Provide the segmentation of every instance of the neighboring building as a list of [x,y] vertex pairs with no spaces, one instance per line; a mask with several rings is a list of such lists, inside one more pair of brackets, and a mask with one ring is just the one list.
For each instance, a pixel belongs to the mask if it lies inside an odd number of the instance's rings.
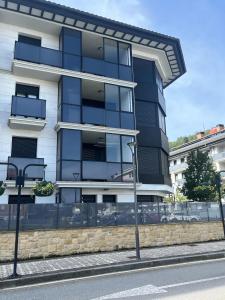
[[[59,201],[67,203],[72,202],[120,202],[133,201],[132,155],[127,143],[137,138],[138,183],[137,188],[139,201],[150,201],[159,200],[167,193],[171,192],[171,186],[168,163],[169,150],[165,122],[166,113],[163,89],[179,77],[186,71],[179,40],[178,39],[114,21],[42,0],[0,0],[0,24],[1,40],[0,63],[0,124],[1,132],[0,161],[10,161],[22,167],[29,163],[47,164],[45,178],[56,183],[56,194],[48,199],[31,198],[31,188],[36,181],[44,178],[43,168],[37,167],[27,168],[27,181],[24,190],[24,201],[42,203]],[[12,203],[16,201],[15,174],[13,168],[1,168],[0,180],[6,180],[7,188],[6,192],[0,199],[0,203]]]
[[196,134],[196,138],[194,141],[186,143],[178,147],[171,149],[169,161],[170,161],[170,171],[172,183],[175,190],[178,187],[182,187],[185,179],[184,176],[184,171],[186,170],[187,166],[186,160],[189,153],[194,150],[198,149],[204,151],[209,151],[209,154],[211,157],[216,170],[218,171],[225,170],[225,130],[224,125],[220,124],[210,130],[209,134],[205,134],[204,132],[200,132]]

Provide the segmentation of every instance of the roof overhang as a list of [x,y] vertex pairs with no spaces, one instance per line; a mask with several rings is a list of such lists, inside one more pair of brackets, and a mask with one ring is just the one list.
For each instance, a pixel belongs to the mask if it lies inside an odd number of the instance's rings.
[[[154,59],[162,77],[165,87],[171,83],[186,72],[185,65],[179,39],[140,28],[105,18],[64,6],[43,0],[0,0],[0,11],[8,12],[14,15],[11,19],[15,19],[15,14],[32,18],[32,25],[38,24],[39,28],[41,25],[44,31],[51,30],[51,26],[46,26],[46,23],[40,24],[40,19],[55,25],[58,30],[63,26],[99,34],[112,38],[122,40],[133,45],[134,55],[140,57],[142,49],[149,53],[149,59]],[[10,17],[6,16],[5,19],[10,21]],[[24,23],[27,24],[27,17]],[[4,22],[3,14],[2,19]]]

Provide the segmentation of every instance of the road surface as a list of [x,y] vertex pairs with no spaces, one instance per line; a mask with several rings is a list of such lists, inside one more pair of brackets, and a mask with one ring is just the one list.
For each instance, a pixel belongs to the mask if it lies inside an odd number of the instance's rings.
[[181,265],[161,267],[148,269],[124,272],[79,279],[75,279],[18,288],[12,289],[0,290],[0,300],[81,300],[108,300],[112,299],[133,300],[168,299],[187,300],[191,299],[198,300],[204,299],[205,300],[211,299],[216,300],[225,300],[225,258],[219,260],[215,260],[203,262],[182,264]]

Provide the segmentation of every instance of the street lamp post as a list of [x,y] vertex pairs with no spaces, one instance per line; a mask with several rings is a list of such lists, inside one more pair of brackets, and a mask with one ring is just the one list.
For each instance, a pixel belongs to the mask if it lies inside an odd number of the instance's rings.
[[15,165],[11,163],[4,162],[0,162],[0,165],[12,166],[15,168],[16,172],[16,177],[15,175],[16,181],[16,186],[18,189],[18,199],[17,204],[16,223],[15,241],[14,254],[13,272],[12,275],[9,277],[12,278],[18,277],[17,271],[18,255],[18,245],[19,239],[20,221],[20,215],[21,195],[21,191],[23,186],[24,188],[25,178],[25,172],[27,168],[32,167],[38,166],[39,167],[44,167],[44,168],[48,165],[38,164],[29,164],[25,166],[23,170],[21,169],[18,170],[18,167]]
[[134,141],[127,143],[132,153],[133,172],[133,185],[134,195],[135,213],[135,233],[136,251],[136,257],[139,261],[140,259],[140,242],[139,237],[138,218],[138,207],[137,198],[136,185],[137,179],[136,174],[137,176],[136,167],[136,142]]
[[219,198],[219,202],[221,215],[222,224],[223,226],[224,236],[225,238],[225,223],[224,218],[223,207],[222,202],[221,187],[221,173],[224,173],[225,171],[221,170],[223,171],[219,171],[218,174],[218,176],[216,178],[216,184]]

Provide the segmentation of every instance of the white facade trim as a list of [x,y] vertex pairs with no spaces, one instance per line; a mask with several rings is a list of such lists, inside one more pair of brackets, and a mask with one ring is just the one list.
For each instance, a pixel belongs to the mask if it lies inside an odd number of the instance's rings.
[[86,124],[69,123],[65,122],[58,122],[56,126],[55,125],[55,129],[57,132],[61,129],[71,129],[85,131],[97,132],[108,133],[123,135],[126,135],[135,136],[140,132],[137,130],[131,130],[127,129],[115,128],[101,126],[97,126]]
[[39,120],[30,118],[29,118],[9,117],[8,124],[8,126],[12,129],[30,130],[36,131],[40,131],[46,126],[47,122],[48,121],[43,120]]
[[127,87],[133,88],[136,87],[137,83],[136,82],[128,81],[121,80],[107,77],[95,75],[94,74],[86,73],[59,68],[41,64],[37,64],[29,62],[17,60],[13,60],[12,66],[12,70],[15,75],[20,74],[22,71],[23,76],[26,76],[26,71],[31,72],[35,78],[35,72],[38,78],[42,75],[41,74],[45,73],[49,75],[49,80],[51,80],[55,81],[55,77],[50,75],[57,75],[57,81],[59,76],[65,76],[72,77],[100,82],[105,83],[117,85]]

